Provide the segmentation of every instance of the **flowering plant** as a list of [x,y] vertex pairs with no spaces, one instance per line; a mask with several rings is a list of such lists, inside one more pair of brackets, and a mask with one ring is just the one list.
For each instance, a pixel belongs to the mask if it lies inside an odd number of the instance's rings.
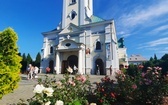
[[116,76],[118,83],[118,87],[117,85],[116,91],[118,95],[117,94],[117,98],[118,102],[119,100],[125,102],[124,104],[138,104],[142,105],[151,104],[155,104],[157,105],[161,103],[164,96],[168,95],[167,93],[168,89],[168,85],[165,81],[164,77],[161,74],[161,68],[159,67],[152,67],[154,68],[148,67],[147,71],[146,72],[142,72],[141,69],[138,70],[136,74],[136,76],[132,76],[125,74],[121,72],[117,73]]
[[102,78],[100,83],[96,83],[95,96],[96,94],[97,103],[100,103],[97,105],[101,104],[99,105],[113,105],[116,100],[116,95],[114,87],[115,89],[115,83],[114,83],[115,81],[110,79],[108,76],[104,76],[106,77]]
[[83,105],[88,104],[87,97],[87,95],[89,91],[90,81],[87,79],[90,77],[82,75],[77,75],[70,77],[70,75],[68,74],[63,75],[64,78],[60,80],[58,80],[57,82],[55,78],[49,78],[47,75],[46,78],[43,80],[39,80],[39,82],[35,87],[33,91],[35,94],[35,96],[28,100],[29,104],[32,105]]

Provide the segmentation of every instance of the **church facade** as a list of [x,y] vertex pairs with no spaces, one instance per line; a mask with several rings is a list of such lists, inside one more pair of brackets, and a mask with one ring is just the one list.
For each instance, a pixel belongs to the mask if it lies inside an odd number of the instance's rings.
[[[115,27],[114,20],[105,20],[93,15],[93,1],[91,0],[63,0],[62,20],[56,29],[46,32],[42,33],[44,38],[42,51],[42,55],[41,66],[42,72],[46,72],[45,68],[49,67],[51,73],[62,74],[66,73],[69,67],[73,69],[75,66],[77,69],[77,73],[82,74],[96,74],[99,72],[100,75],[104,75],[109,74],[109,68],[112,64],[112,69],[114,73],[116,71],[114,70],[119,70],[119,65],[120,65],[119,61],[120,57],[119,55],[121,50],[119,50],[118,41],[117,39]],[[126,50],[123,51],[124,55],[125,58],[127,57]],[[124,48],[123,46],[122,49]],[[127,63],[126,59],[125,60]]]

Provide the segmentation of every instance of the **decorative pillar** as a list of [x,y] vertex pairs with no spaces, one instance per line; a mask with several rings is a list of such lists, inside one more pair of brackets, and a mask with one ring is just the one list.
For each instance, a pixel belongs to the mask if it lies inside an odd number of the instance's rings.
[[56,74],[59,74],[60,72],[59,68],[60,66],[60,54],[57,50],[56,57]]
[[83,74],[82,67],[82,50],[80,48],[78,55],[79,55],[78,60],[78,70],[79,74]]

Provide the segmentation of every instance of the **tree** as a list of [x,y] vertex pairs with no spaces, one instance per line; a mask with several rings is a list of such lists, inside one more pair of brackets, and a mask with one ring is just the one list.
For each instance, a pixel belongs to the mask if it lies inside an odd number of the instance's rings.
[[26,61],[27,61],[27,64],[32,64],[33,61],[29,53],[28,53]]
[[16,33],[15,32],[12,28],[8,28],[1,32],[0,33],[0,65],[0,97],[1,99],[3,95],[13,91],[14,89],[18,87],[18,83],[20,79],[20,73],[21,63],[20,65],[21,57],[19,55],[17,44],[17,42],[18,38]]
[[168,72],[168,54],[165,54],[165,56],[164,54],[160,60],[160,65],[162,68],[162,73],[165,74]]
[[22,58],[21,64],[22,64],[21,72],[23,73],[26,72],[27,66],[27,58],[25,53],[23,53]]
[[35,65],[38,67],[40,67],[41,57],[40,53],[38,51],[38,54],[36,56]]
[[154,60],[157,60],[157,57],[155,53],[154,56]]

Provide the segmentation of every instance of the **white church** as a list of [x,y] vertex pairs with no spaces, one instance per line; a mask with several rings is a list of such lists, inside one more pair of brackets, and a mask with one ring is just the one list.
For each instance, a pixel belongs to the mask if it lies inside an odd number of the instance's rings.
[[100,75],[109,75],[109,69],[112,64],[113,74],[115,70],[119,70],[119,65],[128,65],[126,49],[123,44],[123,40],[118,43],[115,27],[114,20],[105,20],[93,15],[93,0],[63,0],[62,20],[56,29],[47,32],[43,32],[42,34],[44,38],[42,52],[41,68],[44,73],[46,72],[46,68],[49,67],[50,69],[50,73],[63,74],[67,72],[67,68],[71,66],[72,70],[75,66],[77,69],[76,73],[81,74],[88,74],[92,75],[97,74],[98,71]]

